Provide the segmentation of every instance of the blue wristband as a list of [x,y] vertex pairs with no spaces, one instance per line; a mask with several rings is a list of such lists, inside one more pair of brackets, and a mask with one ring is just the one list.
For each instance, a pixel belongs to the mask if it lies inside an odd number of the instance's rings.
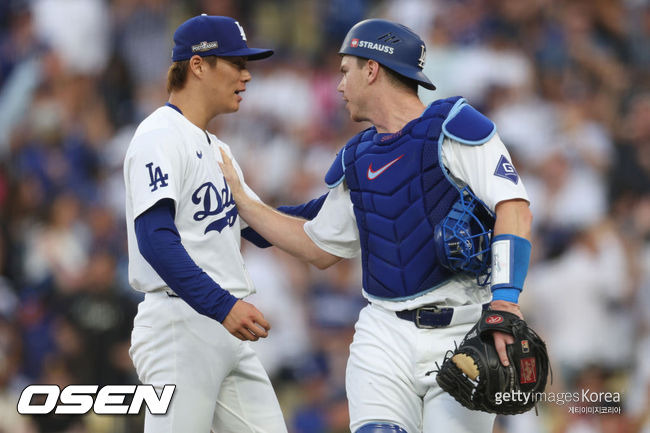
[[530,242],[526,239],[512,234],[501,234],[493,237],[492,244],[492,270],[491,274],[492,284],[493,300],[503,300],[511,302],[518,302],[519,294],[523,288],[528,269],[532,247]]
[[517,289],[511,288],[502,288],[498,289],[492,289],[492,301],[501,300],[513,303],[518,303],[518,299],[521,292]]

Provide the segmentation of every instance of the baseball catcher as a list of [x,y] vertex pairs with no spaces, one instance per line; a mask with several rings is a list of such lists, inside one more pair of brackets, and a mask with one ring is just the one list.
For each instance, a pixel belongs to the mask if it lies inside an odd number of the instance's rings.
[[[535,395],[544,391],[549,371],[549,361],[545,343],[523,320],[514,314],[503,311],[485,310],[479,321],[466,335],[460,345],[454,352],[449,351],[438,371],[436,379],[441,388],[450,394],[460,403],[467,408],[492,413],[510,415],[526,412],[535,405]],[[498,357],[491,334],[494,330],[508,333],[514,337],[514,343],[507,346],[507,352],[510,363],[507,367],[503,366]]]
[[[341,79],[337,88],[353,121],[369,121],[372,126],[350,138],[338,152],[324,179],[330,191],[316,216],[310,221],[288,217],[246,193],[228,155],[224,154],[222,169],[240,216],[256,232],[281,249],[324,270],[343,259],[360,257],[364,296],[369,302],[360,312],[346,370],[346,392],[349,404],[351,433],[426,432],[481,433],[492,431],[495,414],[471,410],[441,392],[426,367],[444,358],[455,339],[470,331],[488,305],[496,316],[501,311],[519,312],[518,300],[527,273],[531,250],[530,233],[532,219],[528,195],[506,148],[496,132],[496,125],[461,96],[439,99],[426,106],[418,97],[418,86],[433,90],[435,86],[423,72],[427,47],[419,36],[402,24],[372,18],[353,25],[341,46]],[[497,316],[511,325],[490,334],[490,349],[479,337],[471,354],[479,372],[473,376],[488,390],[510,390],[508,379],[527,391],[519,381],[542,380],[538,367],[547,363],[541,359],[510,353],[517,368],[498,370],[498,365],[508,365],[507,348],[515,338],[510,334],[527,335],[508,315]],[[475,409],[473,380],[458,371],[458,376],[450,375],[447,390],[461,387],[464,403]],[[520,365],[535,371],[532,376],[519,373]],[[527,350],[538,350],[534,339],[529,336]]]

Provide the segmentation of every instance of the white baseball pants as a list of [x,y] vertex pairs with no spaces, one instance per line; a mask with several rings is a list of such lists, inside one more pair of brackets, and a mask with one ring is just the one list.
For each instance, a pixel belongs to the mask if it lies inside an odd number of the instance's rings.
[[420,329],[412,322],[397,317],[392,311],[370,304],[361,311],[352,345],[346,373],[346,388],[350,411],[350,427],[352,432],[367,423],[376,422],[392,423],[400,426],[410,433],[488,433],[492,431],[495,415],[466,409],[440,388],[435,381],[435,361],[441,364],[447,350],[454,350],[454,340],[459,344],[464,336],[479,319],[481,314],[481,306],[459,307],[463,311],[457,310],[450,326],[436,329]]
[[248,342],[243,342],[234,337],[219,322],[199,314],[180,298],[170,297],[164,292],[148,293],[140,305],[134,323],[130,353],[141,382],[154,385],[159,394],[165,384],[175,384],[176,388],[167,415],[152,415],[147,411],[145,419],[145,433],[208,433],[212,430],[216,433],[287,433],[281,410],[269,379],[259,360]]

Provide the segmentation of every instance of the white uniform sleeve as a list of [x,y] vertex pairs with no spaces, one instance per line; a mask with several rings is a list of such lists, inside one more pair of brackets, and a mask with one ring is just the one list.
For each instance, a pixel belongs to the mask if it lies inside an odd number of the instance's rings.
[[329,253],[342,258],[350,258],[358,256],[361,252],[360,247],[359,233],[348,188],[344,182],[331,189],[317,216],[303,225],[306,233],[318,247]]
[[171,198],[177,205],[184,177],[182,142],[167,130],[158,129],[136,136],[132,142],[125,160],[126,172],[129,179],[130,190],[126,192],[131,196],[133,206],[133,219],[137,217],[161,199]]
[[448,169],[451,176],[461,186],[468,185],[477,196],[481,200],[493,211],[499,202],[514,199],[522,199],[529,201],[528,195],[522,181],[511,163],[511,158],[505,146],[496,133],[492,138],[482,145],[475,146],[463,144],[457,141],[447,138],[442,143],[442,163]]

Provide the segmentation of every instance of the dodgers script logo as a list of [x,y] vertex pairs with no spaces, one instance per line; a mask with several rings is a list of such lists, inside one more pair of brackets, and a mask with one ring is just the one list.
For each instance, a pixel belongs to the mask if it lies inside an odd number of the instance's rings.
[[[224,187],[219,191],[215,185],[211,182],[207,182],[201,185],[192,195],[192,203],[202,206],[202,210],[197,212],[193,215],[194,221],[202,221],[209,216],[218,215],[225,211],[225,216],[209,224],[206,228],[204,234],[213,230],[220,232],[227,226],[233,226],[236,220],[238,214],[234,199],[224,178]],[[226,211],[230,206],[232,208]]]

